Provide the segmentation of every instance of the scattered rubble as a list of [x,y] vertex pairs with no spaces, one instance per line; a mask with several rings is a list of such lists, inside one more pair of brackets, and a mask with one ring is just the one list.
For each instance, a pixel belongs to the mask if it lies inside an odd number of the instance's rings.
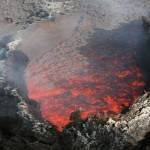
[[56,14],[54,15],[61,14],[61,15],[66,13],[66,12],[68,13],[73,11],[73,8],[77,9],[78,1],[69,0],[65,1],[57,1],[53,3],[51,0],[43,0],[45,1],[37,0],[31,0],[33,1],[27,0],[3,0],[1,1],[0,10],[0,20],[4,20],[8,23],[13,23],[26,25],[27,24],[33,23],[35,21],[45,20],[49,20],[51,14]]
[[[66,127],[61,136],[61,145],[62,145],[68,149],[73,150],[118,150],[131,149],[142,150],[140,149],[141,147],[140,142],[143,140],[147,141],[148,139],[150,140],[148,136],[150,132],[150,110],[149,112],[150,106],[150,93],[146,93],[132,106],[127,114],[123,115],[117,119],[108,118],[107,120],[100,118],[94,117],[96,116],[89,117],[87,121],[82,121],[74,122]],[[145,145],[143,145],[142,149],[146,150],[150,149],[150,144],[147,142],[145,142]],[[140,148],[137,148],[137,144],[138,146]]]

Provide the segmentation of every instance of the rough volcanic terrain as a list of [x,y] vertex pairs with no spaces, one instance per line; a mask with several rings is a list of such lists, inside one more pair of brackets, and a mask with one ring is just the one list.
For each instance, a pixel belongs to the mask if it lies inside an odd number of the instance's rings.
[[[115,2],[113,1],[95,1],[95,3],[91,3],[90,1],[81,1],[78,10],[71,15],[59,16],[56,18],[55,22],[43,22],[39,24],[33,24],[22,36],[24,41],[20,46],[24,53],[26,53],[31,61],[27,67],[26,73],[28,93],[29,97],[36,100],[41,105],[41,112],[44,118],[55,125],[61,130],[69,122],[71,113],[78,110],[81,110],[82,117],[85,118],[92,113],[108,113],[112,114],[120,113],[125,108],[130,106],[137,97],[141,95],[146,85],[144,76],[140,67],[140,58],[137,56],[143,51],[140,47],[144,43],[144,39],[146,36],[142,25],[141,16],[147,14],[148,7],[142,4],[138,5],[134,3],[129,5],[128,1],[124,4],[120,3],[120,1]],[[119,8],[115,12],[113,8],[115,6]],[[32,32],[31,36],[27,38],[30,31]],[[36,36],[40,34],[40,38]]]
[[84,0],[54,0],[54,3],[50,0],[1,0],[0,5],[0,111],[0,149],[5,150],[109,150],[150,150],[149,140],[150,124],[150,93],[148,92],[150,84],[149,80],[150,72],[149,61],[150,56],[149,54],[150,44],[149,25],[143,26],[142,18],[149,20],[150,0]]

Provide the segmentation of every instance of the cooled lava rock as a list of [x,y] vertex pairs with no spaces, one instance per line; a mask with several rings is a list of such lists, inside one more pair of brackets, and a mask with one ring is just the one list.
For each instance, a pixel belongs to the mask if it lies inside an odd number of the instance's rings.
[[[50,150],[52,146],[53,147],[57,148],[58,146],[56,145],[57,133],[56,129],[51,125],[47,123],[40,118],[40,114],[39,113],[37,117],[36,109],[38,109],[38,105],[34,102],[29,102],[31,101],[27,98],[26,94],[21,94],[18,92],[23,90],[17,90],[16,87],[22,87],[24,84],[24,88],[25,88],[23,76],[24,71],[28,61],[27,57],[21,52],[16,50],[8,52],[8,57],[2,60],[0,60],[0,149],[5,150],[37,150],[37,148],[40,150]],[[2,46],[6,48],[7,42]],[[18,80],[17,84],[15,81]]]
[[149,150],[150,148],[150,142],[149,144],[150,138],[150,113],[149,109],[150,103],[150,93],[146,93],[140,98],[138,100],[130,109],[129,112],[116,119],[107,118],[103,118],[102,116],[98,118],[94,116],[89,117],[86,121],[82,121],[74,122],[67,126],[64,130],[60,137],[60,146],[61,144],[63,150],[67,149],[72,150],[124,150],[128,149],[133,150]]
[[18,99],[9,94],[6,94],[6,91],[4,89],[0,89],[0,111],[1,109],[0,114],[0,127],[6,130],[10,130],[15,127],[15,128],[19,126],[21,122],[21,119],[20,119],[18,114],[16,113],[18,112],[17,103],[19,102]]

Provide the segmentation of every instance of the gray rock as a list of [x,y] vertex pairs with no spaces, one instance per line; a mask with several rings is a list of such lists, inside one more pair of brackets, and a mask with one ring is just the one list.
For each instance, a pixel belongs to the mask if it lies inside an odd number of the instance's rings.
[[60,142],[64,149],[75,150],[123,150],[127,149],[136,150],[146,150],[150,148],[150,143],[148,142],[150,139],[150,110],[149,112],[150,104],[150,93],[146,93],[140,98],[138,100],[130,109],[129,112],[123,115],[118,119],[117,120],[109,119],[105,121],[95,117],[92,117],[85,121],[82,121],[74,122],[68,126],[64,130],[61,138],[61,142]]
[[49,16],[49,13],[46,11],[42,10],[38,10],[35,15],[36,16],[41,18],[45,18]]

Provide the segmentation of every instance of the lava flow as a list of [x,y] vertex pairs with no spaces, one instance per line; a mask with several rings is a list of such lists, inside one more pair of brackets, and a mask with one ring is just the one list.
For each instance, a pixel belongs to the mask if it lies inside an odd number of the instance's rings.
[[[70,117],[73,112],[80,110],[81,112],[81,116],[84,120],[86,118],[91,114],[96,114],[100,113],[111,114],[116,114],[120,113],[123,109],[129,107],[134,101],[138,97],[143,93],[145,85],[144,76],[137,63],[136,56],[136,47],[133,43],[136,38],[133,38],[137,32],[134,32],[132,27],[130,32],[126,34],[132,33],[131,34],[133,42],[129,41],[123,29],[124,34],[121,32],[118,37],[119,32],[115,33],[116,38],[113,39],[113,34],[109,34],[112,36],[110,39],[108,34],[105,35],[109,38],[102,38],[104,34],[98,34],[99,36],[95,38],[90,40],[86,46],[80,46],[83,48],[74,48],[81,40],[77,40],[73,37],[69,39],[69,42],[63,43],[59,43],[57,47],[48,51],[36,60],[31,62],[28,66],[26,76],[27,79],[28,95],[32,100],[34,100],[40,104],[41,113],[43,118],[51,123],[56,126],[61,131],[70,121],[71,123]],[[124,39],[122,40],[120,39],[121,35]]]

